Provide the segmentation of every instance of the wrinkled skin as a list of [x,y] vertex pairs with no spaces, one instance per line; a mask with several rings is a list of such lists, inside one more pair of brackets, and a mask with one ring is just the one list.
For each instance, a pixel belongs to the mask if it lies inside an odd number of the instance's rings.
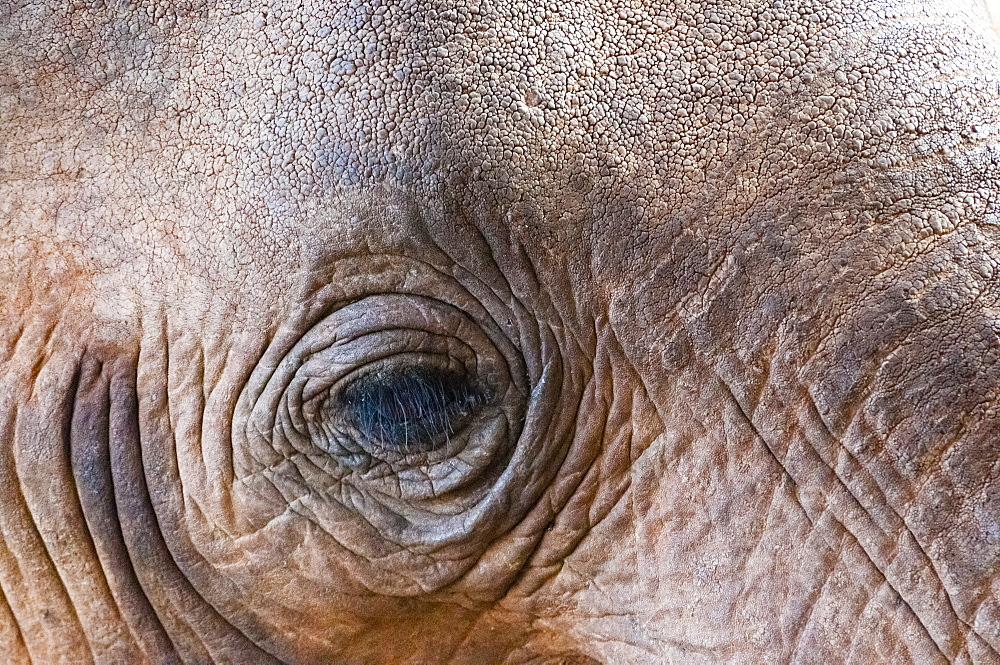
[[6,662],[189,663],[1000,663],[1000,264],[996,40],[981,9],[944,2],[536,3],[276,3],[262,11],[251,3],[14,3],[0,5],[0,636]]

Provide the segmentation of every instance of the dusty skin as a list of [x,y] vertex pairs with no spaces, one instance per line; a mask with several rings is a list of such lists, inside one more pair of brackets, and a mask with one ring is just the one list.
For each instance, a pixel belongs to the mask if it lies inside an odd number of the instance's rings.
[[590,1],[143,2],[6,0],[0,6],[0,645],[3,663],[390,664],[1000,663],[1000,78],[997,38],[982,7],[950,1]]

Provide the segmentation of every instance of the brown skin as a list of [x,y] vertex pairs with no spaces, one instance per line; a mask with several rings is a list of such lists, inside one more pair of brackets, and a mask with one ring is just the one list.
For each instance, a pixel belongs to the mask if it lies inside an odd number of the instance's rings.
[[515,663],[1000,662],[1000,522],[998,285],[996,43],[982,16],[943,4],[746,3],[737,4],[529,4],[344,6],[318,2],[284,9],[189,3],[51,9],[21,1],[0,10],[0,313],[0,641],[10,663]]

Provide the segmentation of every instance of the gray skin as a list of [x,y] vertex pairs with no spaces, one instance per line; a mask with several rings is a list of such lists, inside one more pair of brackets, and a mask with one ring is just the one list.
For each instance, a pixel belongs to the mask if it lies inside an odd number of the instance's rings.
[[983,9],[947,1],[533,2],[273,2],[8,2],[0,7],[0,650],[9,663],[1000,663],[1000,641],[1000,169],[998,46]]

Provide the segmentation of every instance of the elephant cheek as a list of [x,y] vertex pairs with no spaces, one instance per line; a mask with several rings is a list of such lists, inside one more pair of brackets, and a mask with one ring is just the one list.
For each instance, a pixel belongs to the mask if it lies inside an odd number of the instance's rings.
[[[44,339],[53,332],[51,325],[28,325],[16,340],[4,365],[2,400],[3,451],[0,526],[5,538],[0,565],[0,581],[9,611],[20,634],[20,646],[32,659],[47,660],[66,658],[88,662],[92,649],[123,657],[139,658],[141,650],[115,602],[108,584],[109,575],[98,554],[103,543],[99,533],[90,538],[84,509],[91,495],[90,488],[100,485],[99,473],[85,473],[77,486],[76,470],[81,460],[72,456],[72,443],[93,440],[92,433],[107,430],[107,415],[98,399],[77,399],[93,389],[94,369],[81,366],[77,372],[68,371],[79,359],[56,339],[45,349]],[[75,608],[88,605],[102,609],[100,613],[79,614]]]
[[236,630],[188,583],[163,536],[157,511],[158,497],[150,494],[144,446],[153,443],[140,434],[140,395],[137,389],[137,350],[81,341],[89,335],[41,321],[25,328],[6,364],[3,416],[10,448],[5,448],[2,523],[5,556],[0,578],[20,639],[31,658],[45,662],[67,659],[71,662],[175,662],[182,653],[204,661],[275,662]]

